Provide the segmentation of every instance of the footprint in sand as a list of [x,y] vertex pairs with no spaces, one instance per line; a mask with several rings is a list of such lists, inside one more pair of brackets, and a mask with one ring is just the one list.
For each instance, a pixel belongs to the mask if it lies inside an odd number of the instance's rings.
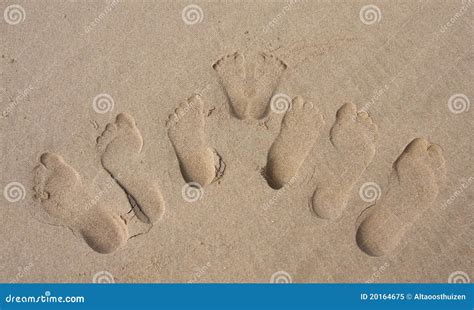
[[339,217],[347,205],[349,194],[354,185],[374,157],[377,131],[377,127],[373,122],[370,116],[365,112],[356,112],[356,106],[352,103],[346,103],[336,112],[336,120],[330,131],[330,140],[332,147],[330,159],[333,163],[330,170],[327,165],[321,164],[321,167],[317,167],[321,175],[317,178],[324,181],[318,184],[312,197],[311,204],[312,209],[317,216],[324,219],[335,219]]
[[387,254],[399,244],[406,232],[423,213],[428,210],[436,198],[445,176],[445,160],[440,147],[435,144],[430,144],[426,139],[414,139],[405,149],[394,163],[387,190],[375,204],[363,211],[358,220],[360,224],[356,234],[356,240],[359,248],[369,255],[374,256],[381,256]]
[[275,189],[279,189],[289,182],[294,177],[320,135],[320,128],[324,125],[324,121],[318,109],[313,103],[305,101],[302,97],[298,96],[293,99],[291,108],[286,113],[282,121],[280,132],[269,150],[267,157],[267,164],[265,169],[265,173],[268,184]]
[[175,113],[170,115],[166,123],[168,130],[168,135],[176,153],[179,163],[181,173],[186,182],[196,182],[201,186],[205,186],[211,183],[219,173],[220,167],[219,168],[220,156],[211,148],[210,148],[204,133],[204,123],[203,102],[199,96],[195,95],[180,104]]
[[95,205],[91,207],[90,204],[93,200],[83,187],[80,175],[58,155],[51,153],[45,153],[40,158],[40,164],[35,169],[34,185],[35,198],[39,200],[44,210],[52,217],[58,220],[61,224],[70,228],[76,234],[80,235],[91,248],[100,253],[111,253],[127,242],[128,236],[128,232],[127,227],[124,222],[119,216],[108,211],[103,206],[103,201],[100,201]]
[[143,139],[132,116],[126,113],[121,113],[116,117],[116,121],[107,125],[102,135],[97,138],[97,148],[101,154],[101,161],[104,168],[118,183],[127,194],[129,199],[138,218],[145,223],[153,223],[160,219],[163,215],[165,210],[165,206],[161,192],[157,185],[148,177],[146,177],[146,168],[141,164],[142,156]]
[[247,66],[243,54],[236,52],[236,53],[224,56],[213,65],[214,70],[218,73],[223,86],[231,103],[231,109],[234,115],[240,119],[263,119],[268,113],[268,103],[279,82],[281,75],[287,66],[279,59],[275,56],[263,53],[258,55],[256,63],[252,66]]

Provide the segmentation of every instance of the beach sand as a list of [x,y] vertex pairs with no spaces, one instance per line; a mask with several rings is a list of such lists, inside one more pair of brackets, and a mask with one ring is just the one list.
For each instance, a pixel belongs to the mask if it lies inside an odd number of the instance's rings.
[[468,282],[474,277],[472,248],[474,193],[473,136],[473,25],[474,3],[470,1],[277,1],[13,1],[1,1],[0,113],[1,173],[0,282],[141,282],[150,283],[261,282]]

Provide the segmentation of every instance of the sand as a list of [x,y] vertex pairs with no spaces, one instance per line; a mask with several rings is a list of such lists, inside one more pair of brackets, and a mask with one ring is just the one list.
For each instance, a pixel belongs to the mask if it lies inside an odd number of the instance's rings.
[[346,3],[323,1],[195,1],[112,1],[75,1],[2,1],[4,17],[1,21],[0,97],[2,158],[0,179],[1,199],[0,282],[188,282],[192,283],[217,282],[469,282],[473,275],[473,247],[474,167],[472,163],[474,123],[472,113],[474,62],[473,1],[353,1]]

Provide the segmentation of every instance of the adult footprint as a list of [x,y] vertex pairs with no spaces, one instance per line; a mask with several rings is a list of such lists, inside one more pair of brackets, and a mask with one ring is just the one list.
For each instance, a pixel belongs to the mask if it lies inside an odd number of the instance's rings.
[[213,65],[220,78],[222,84],[231,103],[231,107],[234,115],[240,119],[263,119],[268,113],[268,103],[279,82],[280,77],[287,66],[279,59],[275,56],[263,53],[259,54],[253,71],[248,74],[244,57],[241,53],[237,52],[236,53],[224,56]]
[[97,138],[97,147],[101,154],[101,161],[104,168],[114,178],[127,194],[139,219],[146,223],[153,223],[160,219],[163,215],[165,210],[165,206],[161,192],[159,188],[146,173],[146,168],[141,164],[142,160],[142,152],[143,140],[141,135],[132,116],[126,113],[121,113],[116,118],[115,123],[108,124],[101,136]]
[[342,212],[346,207],[349,194],[354,185],[374,157],[377,128],[368,113],[364,112],[357,113],[356,106],[352,103],[345,103],[338,111],[336,115],[336,120],[330,131],[330,140],[333,147],[330,158],[333,163],[331,169],[319,167],[319,171],[324,171],[320,178],[325,180],[319,183],[312,197],[311,204],[313,210],[318,217],[326,219],[334,219],[340,216]]
[[292,100],[292,105],[283,118],[280,132],[269,150],[267,157],[267,164],[265,170],[266,178],[269,185],[275,189],[279,189],[289,182],[296,174],[318,138],[320,133],[320,130],[324,123],[322,116],[316,106],[310,102],[305,101],[302,97],[298,96]]
[[105,202],[101,201],[91,207],[91,202],[94,201],[87,193],[82,184],[80,175],[58,155],[51,153],[45,153],[40,158],[40,164],[35,169],[35,176],[34,180],[35,184],[35,197],[40,201],[43,208],[49,215],[56,219],[63,225],[67,226],[75,233],[81,236],[92,249],[100,253],[110,253],[114,251],[124,244],[128,238],[128,233],[127,228],[123,220],[117,215],[107,211],[102,205]]
[[397,246],[406,232],[423,213],[428,210],[436,198],[445,175],[445,160],[440,147],[434,144],[430,144],[426,139],[413,139],[394,163],[387,190],[375,204],[364,211],[359,220],[360,224],[356,234],[356,240],[359,247],[367,254],[373,256],[381,256],[386,254]]
[[171,114],[166,124],[168,129],[168,135],[176,153],[183,178],[187,182],[197,182],[201,187],[209,184],[216,178],[216,172],[220,169],[214,164],[218,161],[219,155],[211,148],[210,148],[204,133],[204,122],[203,103],[199,96],[195,95],[190,98],[179,105],[174,114]]

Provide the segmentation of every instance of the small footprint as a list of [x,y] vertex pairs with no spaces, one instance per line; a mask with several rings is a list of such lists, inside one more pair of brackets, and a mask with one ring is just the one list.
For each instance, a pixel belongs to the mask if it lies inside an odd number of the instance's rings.
[[360,224],[357,230],[356,239],[359,248],[369,255],[374,256],[381,256],[387,254],[397,246],[403,238],[405,233],[424,212],[429,209],[436,198],[445,176],[445,161],[441,149],[438,145],[429,143],[426,139],[417,138],[410,143],[394,163],[387,190],[375,204],[363,211],[358,220]]
[[115,123],[109,123],[106,127],[102,135],[97,138],[97,148],[101,154],[101,161],[104,168],[118,183],[127,194],[137,216],[140,220],[146,223],[154,223],[163,217],[165,209],[165,204],[159,187],[152,181],[150,177],[144,177],[146,168],[141,165],[143,141],[141,134],[136,125],[134,118],[130,115],[126,113],[121,113],[116,118]]
[[298,96],[293,99],[291,107],[286,113],[282,121],[281,129],[279,134],[272,145],[267,156],[267,164],[265,169],[265,173],[268,184],[275,189],[279,189],[289,182],[296,174],[315,143],[319,136],[321,127],[325,124],[322,116],[317,108],[313,103],[305,101],[302,97]]
[[194,95],[187,100],[181,103],[174,113],[169,116],[166,125],[168,129],[168,135],[177,155],[181,172],[183,177],[186,182],[195,182],[202,186],[208,185],[216,178],[219,173],[219,162],[221,162],[219,155],[210,147],[205,136],[204,129],[204,122],[203,103],[199,95]]
[[128,236],[128,232],[127,227],[121,217],[117,215],[107,211],[102,206],[103,201],[98,201],[96,206],[90,207],[90,203],[95,200],[87,194],[82,184],[81,177],[72,167],[67,164],[61,156],[51,153],[44,153],[40,158],[40,164],[35,169],[34,185],[35,198],[39,200],[44,210],[52,217],[60,221],[63,225],[68,227],[76,234],[80,235],[91,248],[97,252],[102,253],[109,253],[113,252],[126,243]]
[[351,190],[356,182],[374,157],[376,140],[377,128],[368,113],[364,112],[357,113],[356,106],[352,103],[346,103],[340,108],[336,114],[336,120],[330,131],[330,141],[333,148],[330,158],[334,163],[332,169],[327,169],[327,164],[318,168],[324,173],[318,178],[324,180],[317,187],[312,197],[311,206],[317,216],[324,219],[335,219],[339,217],[346,206]]
[[253,72],[246,67],[246,62],[244,56],[239,52],[224,56],[213,65],[214,70],[218,73],[223,86],[231,103],[231,109],[234,115],[240,119],[261,119],[267,116],[269,108],[269,101],[279,82],[281,74],[287,67],[285,63],[273,55],[262,53],[258,55],[256,63]]

